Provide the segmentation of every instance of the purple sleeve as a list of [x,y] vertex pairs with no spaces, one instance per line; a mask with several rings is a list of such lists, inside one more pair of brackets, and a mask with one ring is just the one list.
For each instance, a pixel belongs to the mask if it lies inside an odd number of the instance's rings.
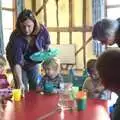
[[45,41],[45,45],[44,43],[43,47],[45,50],[48,49],[51,42],[50,43],[50,38],[49,33],[47,29],[47,28],[44,29]]
[[22,40],[20,39],[16,39],[16,42],[15,40],[13,47],[12,48],[12,52],[14,59],[13,57],[14,64],[18,64],[22,65],[23,63],[23,53],[22,44]]
[[42,49],[47,50],[48,49],[51,42],[50,43],[50,38],[49,33],[46,27],[42,25],[41,29],[37,38],[36,43],[37,41],[37,46],[39,50]]

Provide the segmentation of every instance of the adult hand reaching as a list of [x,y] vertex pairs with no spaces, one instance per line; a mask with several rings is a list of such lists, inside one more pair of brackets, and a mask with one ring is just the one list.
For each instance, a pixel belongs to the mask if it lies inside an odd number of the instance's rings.
[[25,91],[25,87],[23,83],[20,85],[21,93],[22,97],[24,97]]

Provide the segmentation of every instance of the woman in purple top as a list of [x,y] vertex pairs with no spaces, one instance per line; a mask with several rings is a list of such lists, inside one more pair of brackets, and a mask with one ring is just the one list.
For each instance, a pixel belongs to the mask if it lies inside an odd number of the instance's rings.
[[17,19],[16,26],[16,28],[12,33],[6,49],[6,53],[7,59],[11,68],[14,78],[15,82],[15,86],[18,88],[20,88],[23,90],[27,91],[30,89],[36,89],[37,79],[39,78],[38,63],[36,63],[33,61],[29,59],[29,56],[34,53],[40,51],[47,50],[49,49],[50,41],[49,34],[46,28],[42,24],[38,24],[34,14],[33,14],[31,10],[25,9],[19,15]]

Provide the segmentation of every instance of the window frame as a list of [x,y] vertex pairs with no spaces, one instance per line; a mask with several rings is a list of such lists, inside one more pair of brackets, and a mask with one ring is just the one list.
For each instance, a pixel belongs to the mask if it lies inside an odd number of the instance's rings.
[[17,9],[16,4],[16,0],[12,0],[13,2],[13,7],[11,8],[6,7],[2,7],[2,10],[9,11],[13,12],[13,29],[15,29],[16,20],[17,16]]
[[105,17],[108,17],[107,12],[108,9],[120,8],[120,4],[108,5],[107,0],[105,0]]

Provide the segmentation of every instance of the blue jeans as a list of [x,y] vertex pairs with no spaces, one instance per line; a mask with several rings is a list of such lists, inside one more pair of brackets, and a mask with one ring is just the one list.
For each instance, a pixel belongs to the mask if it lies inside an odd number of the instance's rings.
[[38,67],[40,66],[36,65],[28,70],[26,70],[22,69],[22,77],[23,83],[25,87],[25,91],[34,90],[35,90],[37,85],[37,81],[40,75]]

